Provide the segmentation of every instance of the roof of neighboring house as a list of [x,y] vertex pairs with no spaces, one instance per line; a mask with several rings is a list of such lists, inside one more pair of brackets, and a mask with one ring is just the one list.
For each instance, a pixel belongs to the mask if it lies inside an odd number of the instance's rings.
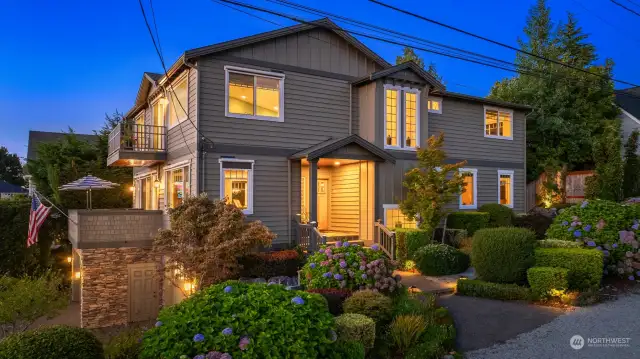
[[624,110],[633,116],[637,119],[640,119],[640,87],[627,88],[629,89],[619,90],[615,91],[615,100],[617,105]]
[[[37,158],[37,148],[39,144],[44,143],[48,143],[55,142],[64,138],[64,136],[70,133],[55,132],[29,131],[28,149],[27,156],[27,160],[33,160]],[[76,138],[83,141],[88,142],[93,142],[97,141],[97,135],[81,134],[75,134]]]
[[334,151],[351,144],[355,144],[361,147],[365,150],[379,158],[395,164],[395,158],[387,152],[359,136],[355,134],[344,137],[326,140],[294,154],[289,158],[298,159],[305,158],[308,160],[313,160],[318,159],[327,155]]
[[19,186],[12,184],[9,183],[3,180],[0,180],[0,193],[25,193],[28,191],[27,190]]
[[441,91],[445,91],[445,86],[433,76],[418,65],[414,61],[409,61],[404,63],[400,64],[375,72],[367,76],[355,81],[353,84],[358,85],[364,84],[390,75],[404,70],[411,70],[414,72],[428,83],[433,86],[433,88]]

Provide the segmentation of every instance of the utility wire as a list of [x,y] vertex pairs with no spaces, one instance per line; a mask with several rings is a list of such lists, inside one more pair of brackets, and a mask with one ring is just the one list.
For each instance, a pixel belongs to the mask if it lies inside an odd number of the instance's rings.
[[[597,18],[614,29],[621,32],[626,32],[626,31],[618,27],[604,18],[600,16],[597,12],[593,11],[588,8],[578,0],[573,0],[573,1],[585,10],[590,13],[595,17]],[[638,43],[640,43],[640,39],[637,38],[633,36],[631,36],[632,39]]]
[[614,0],[610,0],[611,2],[620,7],[637,16],[640,17],[640,13]]
[[[623,80],[619,80],[614,78],[597,74],[581,68],[572,66],[557,60],[547,58],[528,51],[522,50],[510,45],[494,40],[485,37],[441,22],[411,12],[385,3],[377,0],[369,0],[369,1],[396,11],[449,29],[463,34],[507,48],[520,53],[524,54],[571,69],[585,73],[590,75],[599,77],[619,83],[634,86],[639,86],[639,85],[629,82]],[[623,7],[624,7],[614,0],[609,0]],[[640,12],[635,14],[640,16]],[[628,11],[632,11],[625,7]]]
[[640,3],[638,3],[632,0],[628,0],[626,1],[636,6],[640,7]]

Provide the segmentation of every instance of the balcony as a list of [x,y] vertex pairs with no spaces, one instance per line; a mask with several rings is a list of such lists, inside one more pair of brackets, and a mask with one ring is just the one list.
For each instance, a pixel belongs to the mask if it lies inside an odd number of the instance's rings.
[[166,127],[162,126],[145,125],[130,123],[119,123],[109,135],[107,166],[130,167],[135,167],[148,166],[160,162],[166,161],[167,156],[166,145]]

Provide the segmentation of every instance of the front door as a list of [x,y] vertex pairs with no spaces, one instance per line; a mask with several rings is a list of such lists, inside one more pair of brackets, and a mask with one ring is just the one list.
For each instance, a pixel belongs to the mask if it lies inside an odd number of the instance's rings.
[[128,266],[129,282],[129,322],[136,322],[154,319],[157,317],[159,307],[158,288],[158,282],[155,263],[145,263],[143,264],[134,264]]
[[317,186],[317,200],[318,206],[317,210],[318,216],[318,227],[320,230],[324,230],[328,229],[328,197],[328,179],[319,179]]

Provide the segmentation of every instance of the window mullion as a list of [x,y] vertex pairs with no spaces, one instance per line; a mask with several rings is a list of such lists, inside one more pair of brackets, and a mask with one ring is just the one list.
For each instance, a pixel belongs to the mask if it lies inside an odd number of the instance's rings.
[[253,98],[254,96],[253,107],[253,115],[256,116],[257,116],[257,100],[258,102],[257,95],[257,76],[254,75],[253,77],[254,81],[254,87],[253,92],[254,90]]

